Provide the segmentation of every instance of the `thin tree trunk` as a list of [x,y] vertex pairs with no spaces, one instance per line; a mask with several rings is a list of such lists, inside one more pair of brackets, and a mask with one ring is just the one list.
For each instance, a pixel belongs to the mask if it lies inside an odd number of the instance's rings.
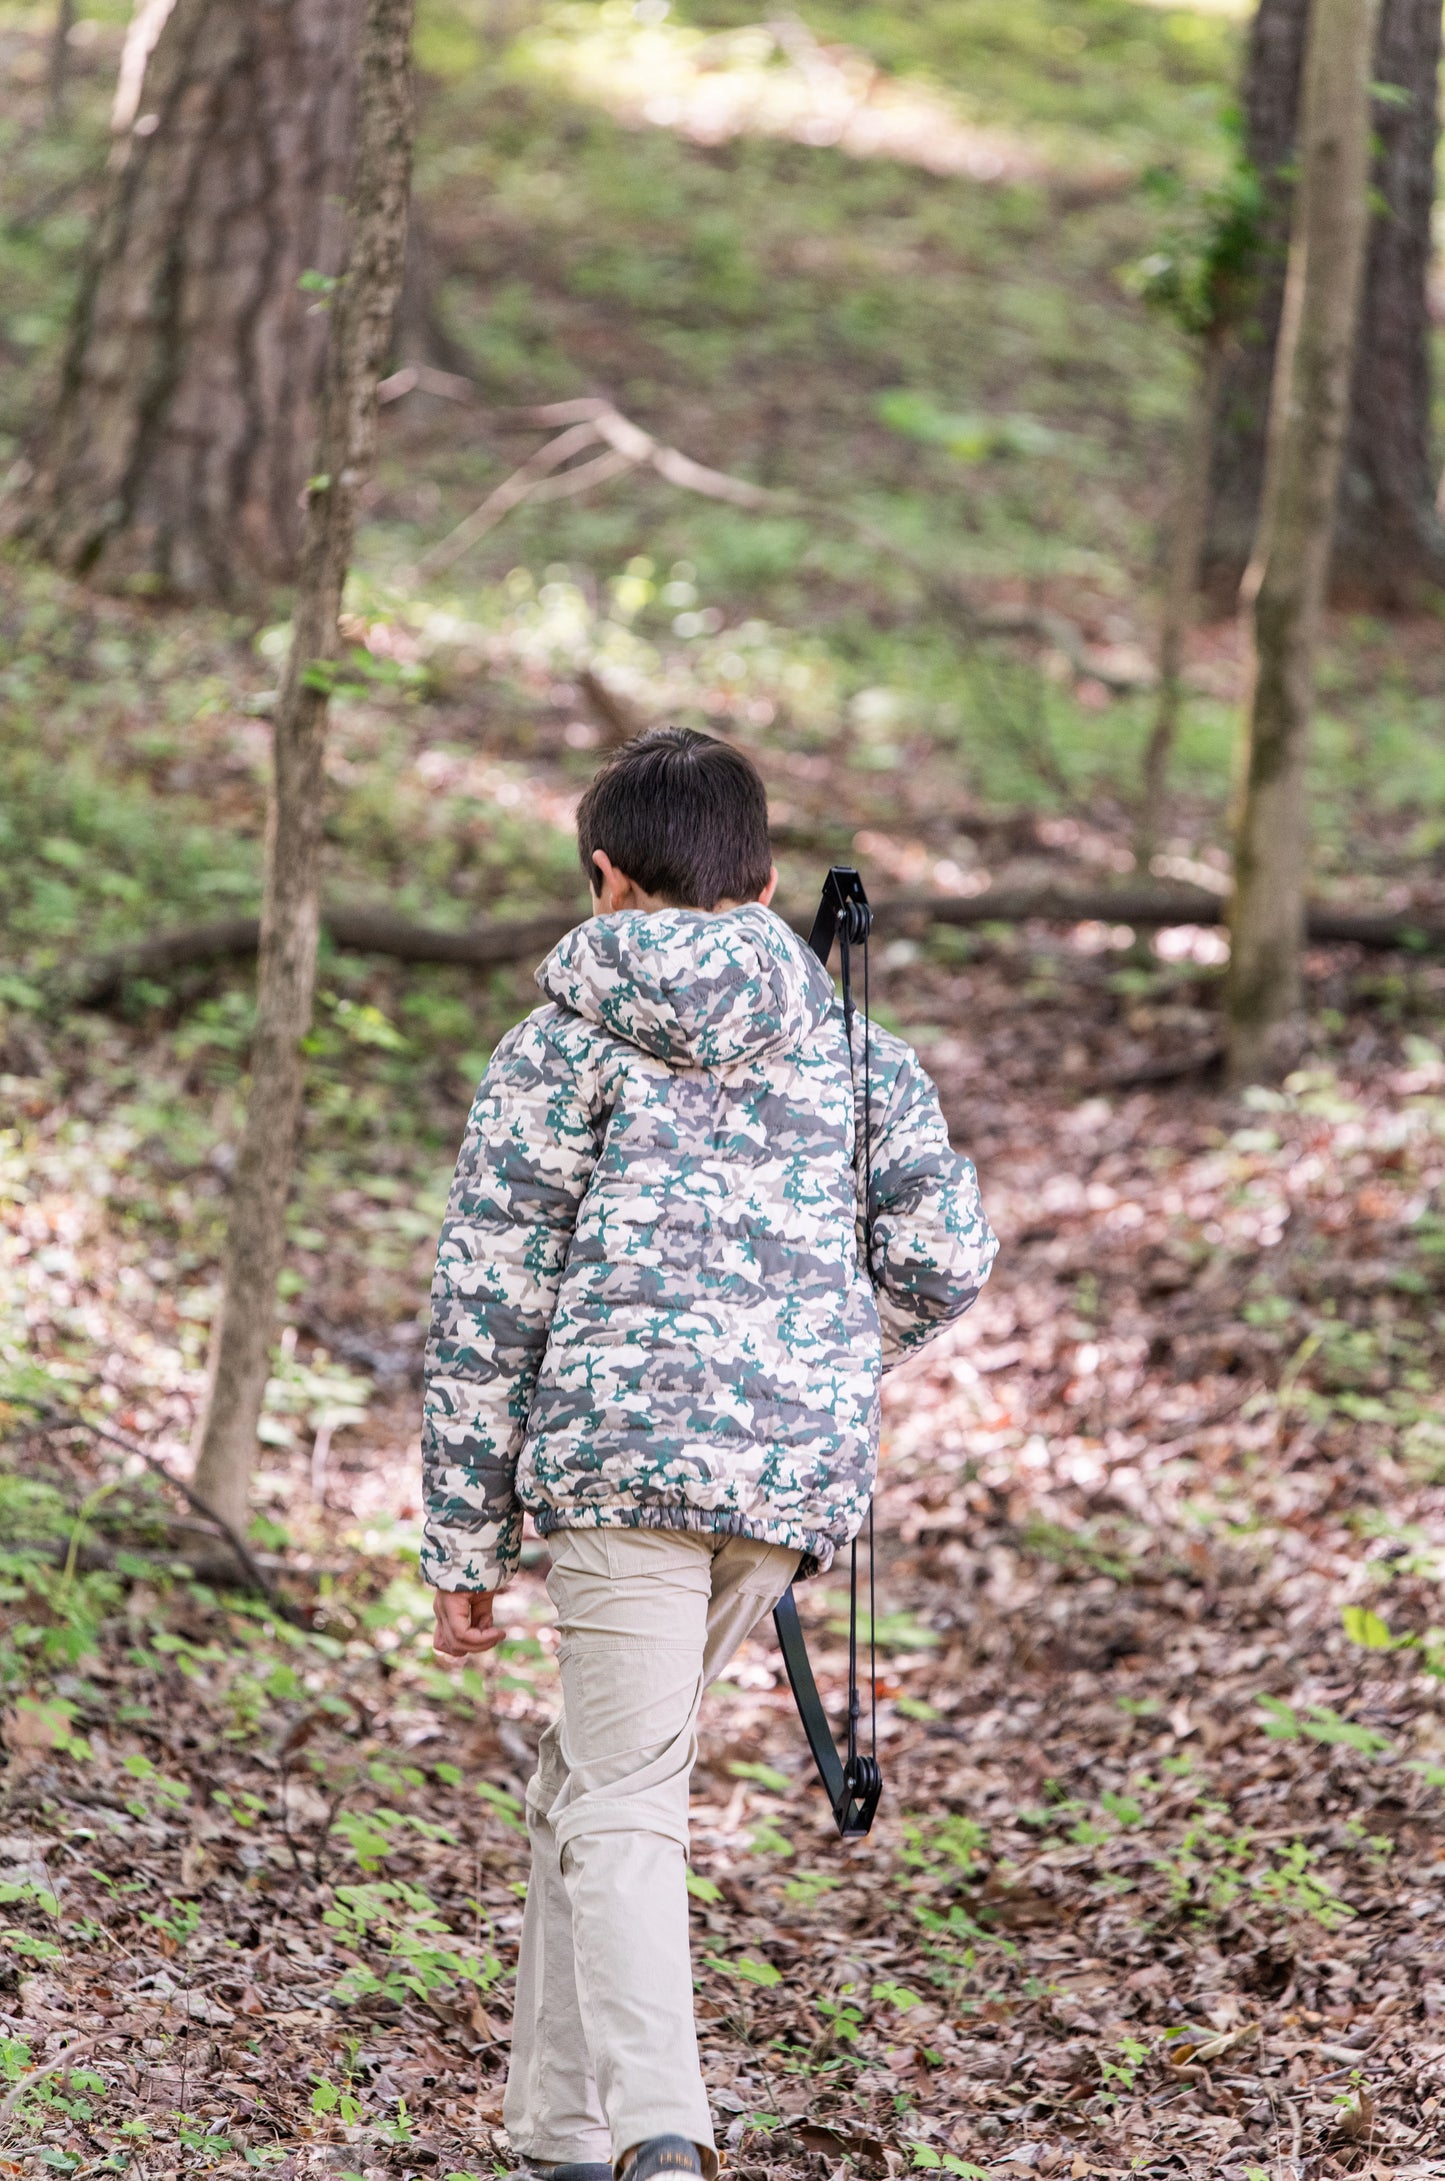
[[354,128],[355,60],[363,0],[139,0],[124,50],[113,118],[114,150],[71,323],[57,399],[34,453],[34,476],[8,526],[29,536],[47,558],[114,588],[233,601],[294,577],[302,528],[301,495],[315,441],[326,324],[314,283],[335,277],[345,245],[339,206],[347,185]]
[[1140,813],[1135,842],[1136,865],[1146,872],[1158,844],[1169,771],[1181,708],[1185,648],[1193,621],[1208,508],[1209,471],[1214,422],[1227,339],[1222,329],[1204,336],[1194,410],[1186,428],[1177,492],[1172,505],[1159,645],[1159,680],[1155,717],[1142,767]]
[[1300,169],[1270,418],[1260,536],[1243,588],[1253,616],[1253,670],[1244,737],[1241,795],[1235,831],[1230,966],[1226,997],[1228,1073],[1236,1085],[1283,1072],[1298,1052],[1307,855],[1306,767],[1318,633],[1324,601],[1365,253],[1370,157],[1370,69],[1379,0],[1313,0],[1305,60]]
[[[1439,0],[1382,0],[1372,66],[1373,80],[1397,93],[1374,103],[1373,205],[1330,572],[1331,589],[1342,598],[1387,609],[1408,605],[1426,583],[1445,583],[1445,528],[1435,510],[1431,446],[1430,318],[1428,296],[1442,19]],[[1264,184],[1265,210],[1256,258],[1255,306],[1226,367],[1214,438],[1205,579],[1220,601],[1234,595],[1258,526],[1270,401],[1284,293],[1308,0],[1260,0],[1251,34],[1245,86],[1246,149]]]
[[412,130],[409,52],[413,0],[367,0],[361,52],[352,241],[347,272],[334,300],[316,473],[310,480],[290,654],[277,706],[251,1091],[236,1171],[214,1369],[195,1473],[196,1489],[235,1527],[242,1528],[268,1366],[302,1093],[302,1042],[311,1020],[319,913],[319,878],[329,686],[340,646],[338,616],[354,534],[358,493],[373,467],[377,398],[403,266]]
[[49,117],[52,125],[59,125],[65,117],[70,40],[70,34],[75,22],[75,0],[57,0],[52,27],[48,60],[48,99]]

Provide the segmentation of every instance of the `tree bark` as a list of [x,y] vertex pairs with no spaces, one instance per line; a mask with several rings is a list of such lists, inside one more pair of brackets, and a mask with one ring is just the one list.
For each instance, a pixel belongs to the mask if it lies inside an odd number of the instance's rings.
[[70,37],[75,21],[75,0],[57,0],[51,29],[47,71],[48,111],[52,126],[59,126],[65,120]]
[[294,574],[302,526],[300,499],[314,442],[326,328],[322,293],[300,286],[303,276],[335,277],[345,243],[340,207],[349,176],[361,0],[140,0],[122,61],[111,166],[75,308],[56,402],[35,457],[35,472],[15,523],[49,559],[112,587],[232,602]]
[[212,1379],[195,1470],[195,1487],[227,1522],[242,1528],[270,1352],[302,1093],[302,1042],[311,1022],[319,913],[319,875],[329,688],[341,645],[337,619],[355,530],[357,496],[374,462],[378,383],[386,357],[403,265],[412,134],[409,52],[413,0],[367,0],[359,76],[357,143],[349,262],[333,305],[316,472],[309,482],[291,647],[276,713],[251,1091],[236,1172]]
[[1365,253],[1370,159],[1370,69],[1379,0],[1313,0],[1305,58],[1300,165],[1269,427],[1260,536],[1243,587],[1253,621],[1252,682],[1243,741],[1242,789],[1235,831],[1230,964],[1226,995],[1228,1073],[1236,1085],[1282,1072],[1298,1051],[1307,854],[1306,766],[1317,641],[1327,578]]
[[[1373,80],[1406,95],[1374,101],[1373,213],[1352,378],[1349,425],[1335,519],[1330,588],[1343,600],[1388,610],[1409,605],[1425,584],[1445,583],[1445,528],[1435,510],[1435,479],[1431,460],[1428,280],[1438,121],[1441,10],[1436,0],[1382,0],[1372,67]],[[1205,557],[1205,582],[1220,602],[1232,598],[1251,551],[1259,516],[1272,379],[1284,297],[1301,75],[1310,0],[1259,0],[1246,71],[1246,150],[1264,182],[1267,208],[1257,254],[1254,309],[1224,375],[1212,457],[1212,508]]]

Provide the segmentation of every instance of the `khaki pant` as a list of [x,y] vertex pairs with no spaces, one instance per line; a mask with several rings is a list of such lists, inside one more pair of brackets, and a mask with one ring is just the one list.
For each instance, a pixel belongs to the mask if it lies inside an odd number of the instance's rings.
[[701,1692],[785,1590],[797,1567],[797,1552],[744,1539],[669,1530],[594,1529],[554,1533],[548,1589],[560,1623],[561,1716],[544,1734],[525,1805],[533,1859],[523,1923],[505,2123],[516,2153],[540,2163],[608,2162],[651,2137],[673,2133],[697,2142],[714,2172],[712,2126],[696,2043],[685,1879],[690,1781]]

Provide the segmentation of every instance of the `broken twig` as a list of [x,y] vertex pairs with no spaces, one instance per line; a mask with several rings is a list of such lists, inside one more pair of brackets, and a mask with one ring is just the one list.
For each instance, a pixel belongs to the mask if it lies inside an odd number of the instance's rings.
[[[710,468],[662,444],[600,397],[586,397],[544,406],[526,414],[531,423],[565,428],[500,484],[472,514],[420,558],[417,573],[421,578],[447,569],[523,502],[571,497],[641,465],[650,465],[668,482],[703,495],[754,508],[775,504],[780,496]],[[397,388],[393,398],[422,384],[420,372],[402,387],[405,370],[386,383]],[[577,454],[600,443],[607,451],[569,469],[563,467]]]
[[278,1591],[236,1530],[196,1490],[138,1443],[76,1412],[61,1410],[45,1404],[36,1404],[45,1422],[55,1429],[82,1429],[138,1459],[154,1474],[177,1491],[197,1513],[212,1525],[230,1548],[243,1571],[280,1617],[297,1626],[302,1619]]
[[[460,524],[422,555],[415,571],[419,580],[446,570],[523,503],[574,496],[644,465],[675,487],[750,510],[805,517],[845,529],[888,558],[904,563],[919,579],[936,605],[973,637],[1012,636],[1037,640],[1059,653],[1077,677],[1095,680],[1118,694],[1152,685],[1153,672],[1122,668],[1092,656],[1083,633],[1067,617],[1050,609],[1013,606],[984,607],[970,600],[954,580],[939,575],[854,511],[797,494],[771,490],[701,463],[657,439],[602,398],[589,395],[517,412],[518,421],[557,431],[557,435],[512,473]],[[383,384],[387,400],[416,389],[445,391],[432,381],[454,377],[408,365]],[[609,451],[568,468],[574,456],[598,444]],[[460,399],[448,384],[447,398]]]

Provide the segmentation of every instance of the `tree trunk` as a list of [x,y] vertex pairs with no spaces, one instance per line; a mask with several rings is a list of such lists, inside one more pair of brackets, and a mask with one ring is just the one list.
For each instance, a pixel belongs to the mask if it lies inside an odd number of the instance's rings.
[[51,124],[58,127],[65,119],[70,36],[75,20],[75,0],[57,0],[52,25],[48,58],[48,110]]
[[1159,678],[1155,718],[1143,760],[1139,819],[1135,841],[1135,860],[1141,872],[1147,871],[1159,840],[1168,776],[1182,703],[1185,646],[1193,621],[1208,508],[1210,448],[1228,337],[1221,328],[1203,337],[1197,394],[1180,457],[1180,477],[1172,505],[1159,643]]
[[1228,1072],[1236,1085],[1282,1072],[1297,1054],[1307,852],[1306,766],[1317,638],[1324,601],[1365,255],[1370,158],[1370,69],[1379,0],[1313,0],[1304,65],[1300,167],[1268,435],[1260,537],[1243,586],[1253,612],[1253,672],[1243,746],[1242,791],[1235,832],[1230,965],[1226,996]]
[[[1430,449],[1430,330],[1428,295],[1442,13],[1437,0],[1382,0],[1372,78],[1406,95],[1374,102],[1373,214],[1352,382],[1349,427],[1335,521],[1330,587],[1340,598],[1385,609],[1408,605],[1425,583],[1445,583],[1445,528],[1437,517]],[[1232,597],[1251,550],[1258,520],[1272,379],[1283,303],[1301,74],[1309,0],[1261,0],[1252,31],[1246,83],[1246,148],[1265,185],[1267,210],[1256,262],[1257,287],[1252,315],[1225,373],[1212,459],[1212,511],[1205,557],[1206,582],[1220,601]]]
[[412,131],[409,49],[413,0],[367,0],[361,57],[352,241],[347,272],[336,294],[326,367],[319,452],[308,495],[291,647],[276,714],[251,1092],[235,1178],[212,1381],[195,1471],[196,1489],[237,1529],[244,1527],[248,1487],[268,1367],[302,1092],[302,1042],[311,1022],[317,937],[328,693],[340,644],[338,615],[354,535],[357,497],[375,458],[377,385],[386,356],[403,264]]
[[339,206],[349,175],[361,0],[140,0],[126,44],[115,111],[115,149],[75,308],[59,391],[17,524],[50,559],[115,587],[229,601],[294,574],[302,524],[300,499],[314,442],[326,324],[315,282],[336,275],[344,242]]

